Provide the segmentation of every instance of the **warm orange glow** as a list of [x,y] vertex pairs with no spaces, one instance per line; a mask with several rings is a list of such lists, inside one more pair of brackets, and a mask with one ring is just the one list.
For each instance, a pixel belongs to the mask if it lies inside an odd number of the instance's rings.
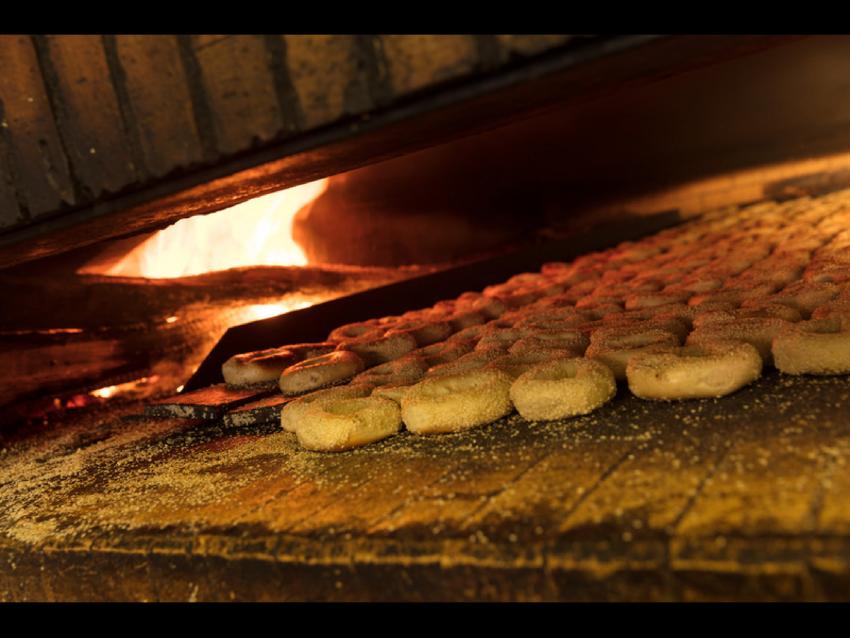
[[253,304],[239,310],[239,323],[245,323],[275,316],[288,312],[311,306],[314,302],[306,301],[293,301],[268,304]]
[[90,394],[96,397],[101,398],[108,398],[114,395],[118,391],[118,386],[110,386],[102,388],[92,391]]
[[[142,386],[156,382],[160,379],[158,375],[153,375],[149,377],[143,377],[125,383],[99,388],[88,393],[91,396],[103,399],[107,399],[117,394],[137,389]],[[83,395],[75,395],[66,407],[81,407],[85,403]]]
[[295,214],[304,206],[322,194],[327,187],[327,180],[323,179],[256,198],[209,215],[201,215],[181,220],[151,237],[104,270],[100,267],[82,268],[80,273],[153,278],[169,278],[194,275],[237,267],[260,265],[303,265],[307,263],[304,253],[292,238],[292,224]]

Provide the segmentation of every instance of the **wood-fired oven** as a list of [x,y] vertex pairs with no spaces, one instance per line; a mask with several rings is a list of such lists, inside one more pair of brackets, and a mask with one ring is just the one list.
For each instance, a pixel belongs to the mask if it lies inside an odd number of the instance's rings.
[[[339,325],[406,313],[534,271],[648,237],[661,252],[687,224],[712,223],[798,240],[786,227],[795,219],[808,219],[831,247],[844,248],[840,216],[850,202],[850,37],[765,36],[350,35],[6,36],[0,36],[0,364],[0,600],[710,600],[847,599],[850,595],[850,395],[847,375],[788,375],[768,367],[756,382],[723,399],[659,402],[637,399],[621,383],[615,399],[587,417],[547,422],[529,422],[515,412],[488,427],[431,437],[404,432],[368,446],[334,454],[306,451],[279,424],[284,397],[271,389],[227,389],[220,366],[235,354],[294,343],[321,342]],[[771,254],[783,254],[782,241],[768,239]]]

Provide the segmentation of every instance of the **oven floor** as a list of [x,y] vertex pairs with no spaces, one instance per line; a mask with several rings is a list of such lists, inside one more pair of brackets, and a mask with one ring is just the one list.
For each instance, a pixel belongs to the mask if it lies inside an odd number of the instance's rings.
[[531,425],[515,415],[489,428],[432,438],[404,434],[356,451],[326,456],[299,450],[292,436],[272,426],[225,430],[220,425],[181,420],[150,420],[131,416],[139,405],[73,417],[9,443],[0,454],[0,600],[554,600],[850,599],[850,381],[845,377],[795,378],[773,373],[725,400],[650,404],[621,392],[617,400],[590,416],[563,422]]

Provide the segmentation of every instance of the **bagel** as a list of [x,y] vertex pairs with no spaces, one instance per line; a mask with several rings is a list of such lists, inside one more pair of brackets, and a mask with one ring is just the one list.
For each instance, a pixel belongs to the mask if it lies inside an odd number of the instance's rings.
[[505,329],[495,329],[486,331],[476,345],[474,350],[478,351],[487,350],[496,348],[506,350],[517,341],[529,335],[531,331],[514,328],[507,328]]
[[662,292],[669,292],[680,293],[678,292],[690,293],[691,295],[710,292],[721,288],[723,284],[723,280],[719,278],[711,277],[688,276],[683,278],[677,283],[670,284],[663,289]]
[[809,317],[816,308],[832,300],[837,297],[841,289],[837,284],[826,282],[814,282],[802,281],[788,286],[768,299],[773,303],[789,305],[799,311],[804,317]]
[[757,350],[765,365],[773,366],[772,343],[777,334],[785,330],[792,324],[781,319],[760,317],[751,317],[749,318],[736,318],[727,322],[717,322],[702,326],[691,332],[687,339],[687,345],[697,345],[719,341],[736,341],[748,343]]
[[586,296],[593,293],[595,291],[600,287],[600,283],[598,279],[589,279],[573,285],[560,295],[565,299],[571,300],[574,304]]
[[344,399],[358,398],[370,395],[373,389],[366,385],[347,385],[328,388],[315,391],[295,399],[285,404],[281,411],[281,426],[283,430],[290,432],[296,432],[307,408],[314,404],[320,405]]
[[319,343],[305,343],[288,345],[284,348],[296,355],[298,361],[302,361],[306,359],[326,354],[335,350],[336,344],[332,342],[323,342]]
[[586,316],[588,320],[601,320],[607,317],[617,316],[625,311],[621,305],[606,303],[603,304],[587,305],[581,307],[582,313]]
[[382,335],[385,330],[379,326],[376,320],[352,323],[341,326],[333,330],[329,335],[327,341],[336,343],[361,338],[376,338]]
[[285,369],[279,378],[279,385],[283,394],[287,396],[294,396],[346,381],[365,369],[365,365],[362,359],[353,352],[338,350],[327,354],[304,360]]
[[495,359],[484,366],[486,368],[491,368],[500,370],[515,379],[532,367],[540,363],[552,360],[558,358],[576,358],[575,353],[569,350],[543,349],[530,349],[524,352],[517,354],[507,354]]
[[[477,343],[485,332],[487,324],[480,324],[467,327],[451,335],[445,342],[470,342]],[[434,344],[435,346],[440,344]]]
[[629,295],[625,300],[624,307],[628,310],[650,308],[677,303],[686,303],[694,293],[688,292],[660,292],[646,292]]
[[409,389],[401,400],[401,410],[402,420],[410,431],[419,434],[433,434],[455,432],[491,423],[509,414],[512,409],[509,393],[512,381],[511,377],[503,372],[493,369],[482,369],[425,379]]
[[574,270],[574,266],[567,262],[545,262],[541,268],[541,274],[547,277],[564,276],[568,275]]
[[811,320],[790,325],[787,330],[776,336],[771,347],[776,367],[782,372],[797,375],[801,374],[824,375],[845,374],[850,373],[850,321],[845,317],[832,316],[828,318]]
[[374,336],[370,335],[341,342],[337,346],[338,351],[349,351],[359,356],[363,361],[366,367],[370,367],[396,359],[412,351],[417,347],[415,339],[410,334],[403,332],[389,332]]
[[365,445],[388,437],[398,432],[401,428],[401,412],[397,403],[384,398],[369,396],[357,398],[329,400],[319,404],[315,402],[305,409],[295,433],[300,445],[309,450],[330,452],[347,450]]
[[516,323],[516,328],[532,330],[548,330],[567,329],[582,325],[591,320],[590,316],[570,305],[565,307],[557,307],[551,306],[537,309],[521,317]]
[[776,290],[778,286],[773,284],[758,284],[760,285],[741,287],[730,287],[706,293],[695,295],[689,298],[688,305],[695,306],[702,306],[707,303],[727,303],[731,304],[735,307],[739,307],[742,303],[749,299],[758,298],[763,298],[772,293]]
[[764,300],[758,302],[750,303],[745,302],[741,308],[723,311],[714,311],[697,314],[694,318],[693,324],[695,328],[711,324],[750,318],[780,319],[785,321],[794,323],[802,320],[802,316],[798,310],[788,305],[777,303],[770,303]]
[[409,384],[419,381],[427,371],[429,366],[424,357],[411,353],[402,357],[366,370],[353,378],[351,383],[361,383],[375,386]]
[[426,374],[427,378],[458,374],[477,370],[484,367],[490,362],[506,354],[505,350],[493,348],[488,350],[474,351],[469,353],[458,358],[453,361],[430,368]]
[[521,354],[537,350],[563,350],[572,352],[574,357],[584,355],[589,343],[589,338],[580,330],[553,330],[551,331],[537,331],[524,338],[518,340],[507,349],[510,354]]
[[804,279],[820,283],[824,282],[837,283],[843,284],[850,281],[850,266],[846,262],[828,261],[821,261],[821,262],[810,264],[804,273]]
[[332,342],[295,344],[249,353],[240,354],[230,358],[222,367],[223,376],[227,385],[234,388],[267,386],[271,388],[275,387],[283,370],[297,362],[332,352],[336,348]]
[[438,343],[415,350],[410,354],[419,356],[423,358],[429,367],[440,365],[451,362],[473,351],[475,341],[449,340],[442,342]]
[[644,319],[639,319],[625,316],[622,320],[612,319],[603,322],[604,332],[596,330],[593,334],[598,333],[594,341],[598,342],[611,339],[611,331],[621,330],[621,334],[632,331],[637,332],[656,329],[675,335],[680,344],[685,339],[690,331],[691,322],[687,314],[669,313],[664,313]]
[[619,308],[622,313],[623,309],[623,300],[622,296],[609,294],[611,293],[607,288],[604,293],[591,295],[584,297],[576,302],[575,306],[576,310],[582,310],[586,308],[591,308],[601,306],[615,306]]
[[535,303],[535,308],[546,309],[569,309],[574,307],[576,301],[577,300],[566,294],[561,293],[548,297],[542,298]]
[[479,311],[459,309],[448,315],[446,319],[455,333],[470,327],[484,324],[489,320],[484,314]]
[[410,320],[397,322],[391,329],[387,331],[386,336],[397,334],[408,334],[413,337],[416,345],[420,347],[443,341],[451,335],[454,331],[449,322],[445,321]]
[[485,289],[484,294],[490,297],[496,298],[508,308],[514,309],[526,306],[534,302],[542,296],[541,292],[529,288],[521,287],[519,288],[500,288],[498,292],[491,291],[488,295],[488,289]]
[[727,395],[754,381],[761,375],[762,359],[757,350],[750,344],[741,342],[715,342],[693,346],[656,348],[649,352],[639,353],[630,358],[626,368],[629,389],[640,398],[658,400],[672,400],[719,397]]
[[489,319],[495,319],[499,317],[507,311],[507,306],[497,298],[485,296],[479,293],[475,293],[475,297],[469,296],[465,298],[462,294],[458,299],[459,305],[472,311],[480,314]]
[[227,360],[222,366],[222,373],[227,386],[233,388],[261,387],[266,386],[273,388],[284,370],[298,361],[297,355],[284,347],[234,355]]
[[626,380],[626,366],[631,358],[647,349],[662,346],[668,347],[677,346],[681,343],[678,337],[673,333],[656,328],[603,328],[591,333],[591,342],[585,353],[586,357],[604,364],[611,370],[617,380]]
[[521,287],[536,288],[550,283],[547,277],[546,277],[541,273],[520,273],[509,278],[505,283],[506,286],[517,288]]

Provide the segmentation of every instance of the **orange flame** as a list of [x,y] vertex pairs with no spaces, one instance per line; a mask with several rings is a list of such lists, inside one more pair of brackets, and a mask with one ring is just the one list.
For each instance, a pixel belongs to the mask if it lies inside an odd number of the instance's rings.
[[[88,393],[88,395],[94,397],[102,399],[108,399],[114,395],[137,389],[145,385],[155,383],[159,380],[159,375],[153,375],[149,377],[144,377],[120,384],[99,388]],[[76,395],[68,401],[67,407],[84,407],[86,402],[84,395]]]
[[[105,269],[98,268],[96,274],[119,276],[156,278],[169,278],[194,275],[244,266],[267,265],[305,265],[307,260],[302,250],[292,239],[292,222],[298,211],[322,194],[327,187],[327,179],[323,179],[252,199],[215,213],[183,219],[152,236]],[[84,267],[80,272],[95,272]]]
[[296,301],[283,301],[278,303],[260,304],[253,304],[241,309],[238,323],[244,323],[268,318],[313,305],[312,301],[298,300]]

